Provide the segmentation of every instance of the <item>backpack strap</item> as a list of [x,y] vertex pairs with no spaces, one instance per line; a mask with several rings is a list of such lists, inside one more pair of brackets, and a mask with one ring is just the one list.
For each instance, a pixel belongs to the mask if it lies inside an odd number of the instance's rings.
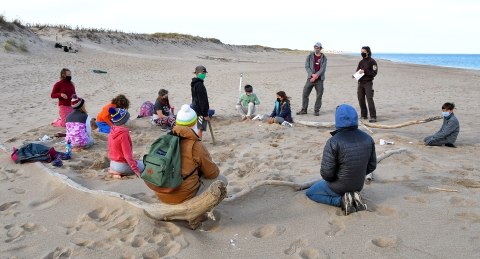
[[191,173],[181,179],[185,180],[191,176],[191,174],[192,176],[194,172],[198,170],[197,169],[200,167],[196,167]]

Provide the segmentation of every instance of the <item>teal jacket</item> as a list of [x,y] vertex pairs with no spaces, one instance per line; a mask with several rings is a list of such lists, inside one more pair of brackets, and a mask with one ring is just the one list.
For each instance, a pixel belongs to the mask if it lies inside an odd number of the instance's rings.
[[252,102],[256,105],[259,105],[260,103],[260,102],[256,94],[254,93],[253,93],[249,96],[246,95],[246,93],[243,93],[239,98],[237,103],[241,103],[242,106],[248,106],[249,103]]

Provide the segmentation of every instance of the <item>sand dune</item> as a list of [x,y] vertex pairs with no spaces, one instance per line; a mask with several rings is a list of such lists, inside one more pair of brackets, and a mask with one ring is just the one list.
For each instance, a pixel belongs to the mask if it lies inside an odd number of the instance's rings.
[[[373,129],[372,137],[378,144],[380,138],[395,142],[394,146],[376,146],[378,155],[394,147],[408,150],[382,160],[375,172],[375,180],[361,192],[370,210],[341,217],[340,209],[315,203],[306,198],[305,192],[286,187],[263,186],[230,202],[224,201],[213,211],[217,221],[208,221],[195,231],[189,230],[187,222],[178,221],[168,222],[150,220],[141,210],[117,198],[74,190],[49,175],[36,164],[15,165],[5,151],[0,161],[0,233],[2,258],[357,258],[457,258],[476,257],[479,253],[480,210],[478,204],[480,193],[478,127],[479,71],[402,64],[379,60],[379,74],[375,81],[375,98],[379,123],[389,125],[440,115],[440,106],[447,101],[455,101],[461,129],[456,149],[423,146],[422,138],[440,128],[442,120],[391,130]],[[11,38],[23,39],[31,52],[0,51],[1,90],[0,141],[10,148],[36,141],[45,135],[52,136],[61,130],[47,125],[58,116],[56,100],[50,99],[51,89],[63,67],[71,68],[78,95],[86,100],[87,111],[93,116],[118,93],[125,93],[131,102],[130,112],[134,118],[142,102],[155,99],[159,88],[169,89],[171,102],[176,108],[190,101],[189,85],[194,67],[202,63],[209,72],[206,82],[211,106],[217,111],[212,121],[216,142],[214,146],[210,134],[204,134],[204,142],[221,171],[229,180],[228,193],[233,194],[253,183],[264,180],[280,180],[300,183],[320,178],[319,172],[324,144],[330,136],[331,129],[297,125],[293,128],[270,125],[264,121],[240,122],[234,108],[238,96],[239,76],[243,72],[243,84],[250,83],[260,99],[258,114],[269,114],[273,108],[276,91],[283,90],[292,97],[293,113],[299,110],[305,75],[303,54],[194,41],[153,41],[131,38],[119,42],[108,35],[98,35],[100,43],[84,38],[80,42],[70,34],[45,29],[34,34],[6,32],[0,35],[0,44]],[[108,174],[107,136],[95,132],[95,145],[87,150],[78,151],[60,168],[46,167],[63,174],[89,189],[119,192],[149,203],[158,203],[156,196],[137,178],[112,179]],[[333,122],[335,107],[344,102],[358,108],[355,81],[350,78],[356,67],[359,57],[329,54],[321,117],[314,117],[310,107],[309,114],[294,119]],[[131,131],[135,157],[139,159],[147,152],[151,142],[164,133],[145,119],[134,119]],[[73,41],[82,47],[78,53],[66,53],[54,47],[56,33],[58,42]],[[64,151],[60,138],[42,144]],[[207,56],[253,62],[226,62],[221,60],[198,58]],[[106,74],[93,74],[92,69],[107,70]],[[453,192],[438,191],[434,187],[457,190]]]

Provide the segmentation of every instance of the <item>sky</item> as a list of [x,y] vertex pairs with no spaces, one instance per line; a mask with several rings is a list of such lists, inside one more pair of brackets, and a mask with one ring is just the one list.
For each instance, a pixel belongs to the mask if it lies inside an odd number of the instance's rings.
[[177,1],[151,1],[139,0],[135,1],[85,0],[80,1],[36,0],[23,0],[19,2],[11,1],[2,1],[0,12],[8,20],[19,19],[25,23],[60,24],[90,28],[100,28],[139,33],[178,33],[209,38],[215,38],[226,44],[241,45],[259,45],[276,48],[311,50],[316,42],[321,42],[324,49],[359,53],[362,46],[369,45],[374,53],[451,53],[480,54],[480,0],[444,0],[360,1],[356,0],[318,1],[295,0],[291,1],[254,1],[250,0],[236,1],[214,0],[193,1],[189,0]]

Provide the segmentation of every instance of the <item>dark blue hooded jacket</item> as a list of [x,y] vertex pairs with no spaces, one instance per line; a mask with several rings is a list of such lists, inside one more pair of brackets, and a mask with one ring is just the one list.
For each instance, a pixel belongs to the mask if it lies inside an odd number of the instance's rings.
[[358,116],[356,111],[352,106],[345,104],[338,106],[335,115],[336,131],[332,132],[332,136],[327,142],[324,148],[322,162],[320,172],[322,178],[326,181],[329,188],[338,195],[342,195],[346,192],[361,191],[364,184],[365,176],[376,169],[377,162],[375,150],[375,143],[371,136],[358,129]]

